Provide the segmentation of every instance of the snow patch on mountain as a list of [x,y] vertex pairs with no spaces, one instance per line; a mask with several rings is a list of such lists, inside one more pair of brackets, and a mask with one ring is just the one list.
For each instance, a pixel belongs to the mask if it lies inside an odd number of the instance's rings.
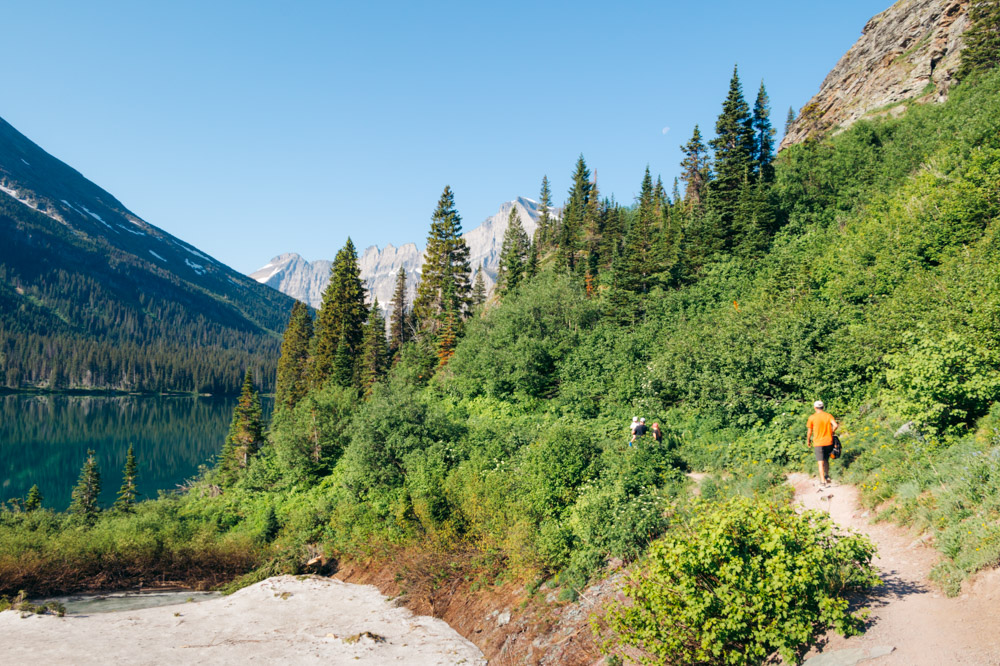
[[193,270],[196,274],[200,276],[206,274],[206,269],[201,265],[193,262],[186,258],[185,259],[185,264]]
[[49,211],[40,209],[36,203],[26,197],[22,197],[20,193],[15,189],[0,184],[0,191],[4,192],[19,202],[28,207],[47,216],[48,217],[61,223],[66,224],[64,220],[50,212]]
[[168,261],[163,257],[154,251],[152,250],[148,250],[148,252],[156,258],[164,262]]

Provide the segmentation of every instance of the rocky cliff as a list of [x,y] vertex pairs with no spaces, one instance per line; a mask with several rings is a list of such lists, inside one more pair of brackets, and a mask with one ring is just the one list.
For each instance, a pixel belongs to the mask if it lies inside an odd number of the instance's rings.
[[869,20],[856,43],[840,60],[823,82],[818,93],[802,109],[781,143],[780,149],[837,128],[845,128],[859,119],[887,113],[896,114],[905,112],[905,106],[896,104],[907,99],[939,102],[945,100],[958,66],[963,36],[969,25],[968,12],[969,0],[900,0],[888,9]]

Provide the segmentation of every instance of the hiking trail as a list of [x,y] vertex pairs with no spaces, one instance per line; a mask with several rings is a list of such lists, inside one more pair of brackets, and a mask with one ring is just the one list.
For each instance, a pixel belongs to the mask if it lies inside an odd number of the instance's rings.
[[940,555],[920,538],[893,524],[869,522],[872,514],[861,506],[856,487],[844,484],[818,491],[814,478],[797,472],[788,476],[788,483],[795,489],[795,502],[806,508],[827,511],[836,523],[868,536],[877,546],[878,552],[874,561],[884,585],[871,592],[861,604],[871,610],[865,634],[847,639],[832,631],[822,636],[817,646],[808,653],[804,663],[810,666],[875,666],[885,664],[913,666],[938,666],[955,664],[1000,665],[1000,569],[983,571],[965,584],[957,598],[949,598],[927,578]]

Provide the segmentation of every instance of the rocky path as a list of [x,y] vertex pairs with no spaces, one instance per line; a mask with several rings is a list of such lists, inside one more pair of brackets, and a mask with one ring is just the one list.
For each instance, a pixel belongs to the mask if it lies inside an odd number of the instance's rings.
[[843,484],[818,493],[814,479],[802,474],[792,474],[787,481],[795,488],[795,500],[806,508],[826,511],[839,524],[868,535],[879,548],[875,563],[885,584],[863,602],[871,611],[869,627],[863,635],[846,639],[831,631],[807,657],[807,666],[873,666],[884,664],[915,666],[938,666],[956,664],[983,665],[1000,664],[1000,569],[985,573],[966,586],[959,598],[948,598],[928,580],[928,574],[940,555],[896,525],[869,522],[869,514],[859,505],[857,489]]

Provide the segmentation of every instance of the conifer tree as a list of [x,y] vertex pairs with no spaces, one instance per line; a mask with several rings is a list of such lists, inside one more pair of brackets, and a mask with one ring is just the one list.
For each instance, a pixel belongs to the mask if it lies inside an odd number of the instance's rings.
[[252,380],[251,372],[248,370],[245,375],[240,396],[234,410],[230,428],[221,455],[221,466],[223,485],[229,485],[235,481],[241,471],[246,468],[251,457],[257,452],[264,441],[264,427],[260,399]]
[[497,287],[501,295],[505,295],[515,290],[521,282],[525,269],[530,249],[530,242],[527,234],[522,227],[516,206],[513,206],[508,217],[507,226],[503,237],[497,277]]
[[36,510],[40,508],[44,499],[36,483],[29,490],[23,505],[24,511],[28,512]]
[[485,303],[486,299],[486,289],[481,266],[477,268],[472,293],[472,303],[473,307],[478,307]]
[[99,505],[99,498],[101,490],[101,477],[99,468],[97,464],[93,450],[88,450],[86,460],[82,468],[78,482],[72,491],[69,512],[75,516],[77,520],[87,524],[94,524],[100,510]]
[[450,308],[446,314],[440,330],[438,334],[437,351],[440,366],[446,365],[454,354],[454,350],[457,343],[457,332],[458,322],[453,309]]
[[330,382],[337,386],[344,388],[348,388],[355,385],[356,373],[356,367],[355,357],[348,343],[342,335],[339,341],[337,349],[334,356],[334,363],[333,370],[330,377]]
[[552,207],[550,186],[547,176],[543,176],[540,190],[539,213],[538,229],[537,230],[538,241],[543,247],[547,247],[552,240],[552,234],[553,220],[550,214]]
[[357,263],[357,255],[352,241],[349,237],[346,244],[336,255],[331,270],[331,279],[324,293],[320,311],[316,319],[310,370],[310,382],[313,387],[321,387],[334,371],[335,358],[342,339],[347,354],[354,358],[360,349],[363,326],[367,312],[365,304],[365,291],[360,279],[360,270]]
[[403,343],[410,339],[409,332],[408,311],[406,305],[406,272],[402,265],[397,274],[394,293],[390,306],[390,332],[389,351],[391,355],[395,355],[401,347]]
[[770,102],[762,80],[753,110],[754,151],[754,169],[759,179],[765,183],[772,183],[774,176],[774,143],[775,131],[770,122]]
[[369,397],[376,382],[384,375],[388,362],[388,352],[385,331],[385,322],[378,306],[377,298],[375,298],[369,313],[365,329],[361,360],[361,388],[365,397]]
[[275,390],[277,407],[291,409],[305,396],[309,388],[309,351],[313,330],[313,324],[309,309],[303,302],[296,301],[283,337],[277,371]]
[[535,239],[530,244],[527,262],[525,269],[525,275],[527,279],[533,278],[537,274],[538,268],[538,235],[536,231]]
[[617,280],[618,287],[639,294],[646,294],[652,286],[652,277],[660,271],[658,260],[654,252],[653,229],[656,216],[654,190],[648,166],[647,166],[641,186],[639,198],[638,215],[627,233],[624,246],[624,252],[616,269],[621,271],[621,275]]
[[683,171],[681,177],[685,185],[684,201],[689,208],[699,206],[710,174],[709,158],[707,152],[707,148],[703,141],[698,125],[696,123],[691,140],[680,148],[685,156],[680,165]]
[[132,444],[130,443],[127,453],[125,465],[123,471],[123,479],[114,508],[119,511],[127,513],[134,511],[134,505],[138,496],[137,485],[137,465]]
[[710,143],[714,150],[714,177],[712,188],[715,194],[714,203],[721,214],[724,224],[730,224],[744,175],[748,171],[753,174],[754,136],[752,115],[743,94],[736,66],[735,66],[728,94],[723,104],[723,109],[716,123],[716,137]]
[[562,218],[556,240],[558,251],[557,256],[559,267],[571,273],[575,267],[579,238],[583,227],[591,190],[590,173],[582,154],[577,161],[573,176],[573,183],[569,191],[569,198],[563,210]]
[[675,176],[673,184],[670,204],[676,206],[680,202],[679,179]]
[[968,16],[972,26],[963,34],[964,47],[961,53],[960,65],[956,75],[957,80],[963,80],[976,73],[988,71],[1000,65],[1000,0],[973,0],[970,4]]
[[790,106],[787,113],[786,120],[784,128],[784,136],[787,136],[793,124],[796,119],[796,115],[794,109]]
[[440,328],[450,308],[457,321],[465,317],[471,303],[471,270],[469,262],[469,249],[462,236],[461,219],[455,207],[453,191],[446,185],[432,217],[431,228],[428,237],[422,276],[418,286],[413,308],[420,329],[434,336]]

